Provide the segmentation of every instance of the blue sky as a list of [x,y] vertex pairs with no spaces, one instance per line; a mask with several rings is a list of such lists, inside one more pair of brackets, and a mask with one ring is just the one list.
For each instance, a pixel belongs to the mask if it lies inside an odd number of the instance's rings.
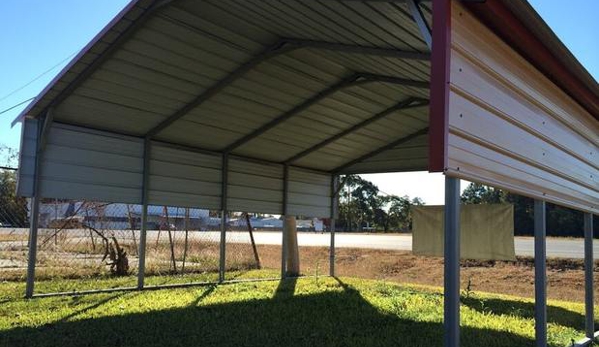
[[[50,1],[46,0],[2,0],[0,4],[0,70],[0,112],[39,93],[69,60],[63,61],[78,51],[100,31],[128,1],[124,0],[109,0],[93,1],[71,0]],[[599,12],[599,0],[578,0],[574,1],[552,0],[531,0],[530,2],[566,45],[598,81],[599,79],[599,21],[595,18]],[[443,179],[438,175],[411,174],[393,174],[367,175],[385,192],[402,195],[407,194],[411,196],[418,195],[430,203],[442,203]],[[20,126],[10,129],[10,123],[26,105],[0,115],[0,145],[17,148],[19,144]],[[7,97],[7,95],[28,83],[52,67],[54,68],[31,84]],[[429,184],[422,184],[424,179]],[[417,191],[411,187],[419,187]]]

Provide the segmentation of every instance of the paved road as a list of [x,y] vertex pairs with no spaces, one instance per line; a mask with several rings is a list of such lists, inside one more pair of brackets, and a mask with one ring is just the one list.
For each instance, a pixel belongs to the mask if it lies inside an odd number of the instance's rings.
[[[391,234],[367,234],[345,233],[336,233],[336,237],[335,241],[336,247],[380,249],[393,250],[403,250],[407,251],[411,250],[412,240],[411,235]],[[580,258],[584,257],[583,239],[573,239],[547,238],[547,257]],[[325,234],[305,232],[298,232],[298,242],[300,246],[328,246],[330,241],[330,236],[327,232]],[[515,237],[515,246],[516,254],[522,256],[534,256],[533,237]],[[281,234],[278,232],[254,232],[256,243],[261,244],[281,244]],[[230,232],[228,236],[228,241],[233,242],[249,242],[249,238],[246,233],[236,232]],[[594,253],[599,257],[599,242],[594,242]]]
[[[411,250],[412,238],[410,234],[370,234],[348,233],[336,233],[336,247],[393,250],[402,250],[407,251]],[[582,239],[547,238],[547,257],[578,258],[583,258],[584,251]],[[298,242],[300,246],[328,246],[330,241],[330,235],[326,233],[298,232]],[[534,256],[533,237],[515,237],[515,254],[523,256]],[[257,244],[276,245],[281,245],[281,232],[253,232]],[[220,235],[218,231],[198,231],[189,233],[190,238],[206,240],[211,240],[218,242]],[[227,232],[227,242],[249,243],[249,234],[245,232]],[[27,241],[6,241],[0,243],[0,248],[12,246],[25,246]],[[89,231],[79,230],[69,230],[72,238],[74,233],[79,233],[81,238],[87,237]],[[159,233],[153,230],[148,232],[148,242],[155,241]],[[26,236],[27,229],[13,229],[12,233],[17,233]],[[594,252],[599,259],[599,242],[594,243]],[[160,241],[167,242],[168,238],[163,234]],[[0,229],[0,234],[4,233]]]

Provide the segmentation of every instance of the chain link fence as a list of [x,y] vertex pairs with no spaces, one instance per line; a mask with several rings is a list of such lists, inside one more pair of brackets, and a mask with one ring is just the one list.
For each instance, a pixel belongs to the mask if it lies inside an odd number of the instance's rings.
[[28,234],[29,222],[29,203],[27,199],[21,198],[15,196],[16,184],[16,170],[9,168],[2,168],[0,171],[0,280],[24,280],[26,275],[27,265]]
[[[40,294],[133,287],[137,285],[142,205],[81,200],[40,199],[35,278],[35,293]],[[168,206],[148,206],[144,277],[146,285],[181,284],[196,282],[216,283],[219,279],[221,230],[221,212],[206,209]],[[254,215],[244,212],[229,212],[226,217],[225,280],[243,280],[277,278],[281,275],[282,235],[283,221],[277,216]],[[30,210],[30,200],[16,196],[16,170],[0,169],[3,190],[0,196],[0,281],[25,281],[27,272]],[[305,236],[330,239],[320,221],[305,218],[298,221],[298,229],[302,275],[319,275],[328,273],[328,249],[314,246]]]

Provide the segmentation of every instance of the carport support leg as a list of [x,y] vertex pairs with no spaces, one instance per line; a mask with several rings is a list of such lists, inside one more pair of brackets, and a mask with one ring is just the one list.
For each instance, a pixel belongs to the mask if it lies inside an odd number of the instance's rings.
[[149,179],[149,170],[151,150],[151,141],[148,137],[144,139],[143,156],[143,170],[141,198],[142,207],[141,216],[140,236],[139,239],[138,276],[137,289],[140,290],[144,288],[145,278],[146,243],[147,237],[147,225],[148,203]]
[[[287,272],[287,246],[288,240],[287,235],[284,224],[281,233],[282,237],[281,244],[281,279],[285,279]],[[283,215],[284,219],[288,212],[288,187],[289,169],[289,165],[284,165],[283,170]]]
[[225,282],[226,260],[226,243],[227,221],[227,212],[228,190],[228,154],[226,153],[222,155],[221,188],[221,221],[220,246],[219,269],[219,283]]
[[537,347],[547,347],[547,306],[546,273],[546,205],[544,201],[534,200],[534,233],[535,277],[535,338]]
[[37,245],[39,213],[39,198],[36,196],[34,196],[31,201],[30,229],[29,236],[28,262],[26,288],[25,297],[30,299],[33,295],[34,291],[35,271],[37,250]]
[[594,317],[593,278],[594,257],[593,254],[593,215],[590,213],[584,213],[584,233],[585,241],[584,246],[585,268],[585,325],[586,337],[592,340],[595,332],[594,325]]
[[459,347],[460,333],[460,179],[446,176],[445,181],[445,210],[444,251],[444,332],[445,330],[444,343],[444,347]]
[[329,261],[329,275],[334,278],[335,274],[335,219],[337,211],[337,194],[338,176],[333,175],[331,181],[331,191],[330,214],[330,238]]
[[147,213],[148,209],[147,204],[142,205],[141,218],[140,234],[139,241],[139,247],[138,254],[139,252],[138,265],[138,278],[137,289],[141,290],[144,288],[145,278],[145,267],[146,251],[147,229]]

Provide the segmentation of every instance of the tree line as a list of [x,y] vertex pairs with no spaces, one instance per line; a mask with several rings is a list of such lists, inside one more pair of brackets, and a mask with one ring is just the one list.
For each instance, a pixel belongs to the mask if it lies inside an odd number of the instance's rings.
[[[356,175],[341,176],[341,184],[338,204],[339,208],[339,214],[336,227],[345,231],[377,231],[381,232],[398,231],[411,231],[412,221],[412,206],[423,206],[424,202],[420,197],[411,198],[407,196],[381,195],[379,189],[375,184]],[[534,229],[533,199],[492,187],[477,183],[470,183],[462,193],[461,200],[463,204],[510,204],[514,206],[514,234],[521,236],[533,236]],[[583,237],[583,212],[556,205],[551,203],[547,203],[547,235],[551,236],[574,237]],[[599,238],[599,217],[594,215],[594,236]]]

